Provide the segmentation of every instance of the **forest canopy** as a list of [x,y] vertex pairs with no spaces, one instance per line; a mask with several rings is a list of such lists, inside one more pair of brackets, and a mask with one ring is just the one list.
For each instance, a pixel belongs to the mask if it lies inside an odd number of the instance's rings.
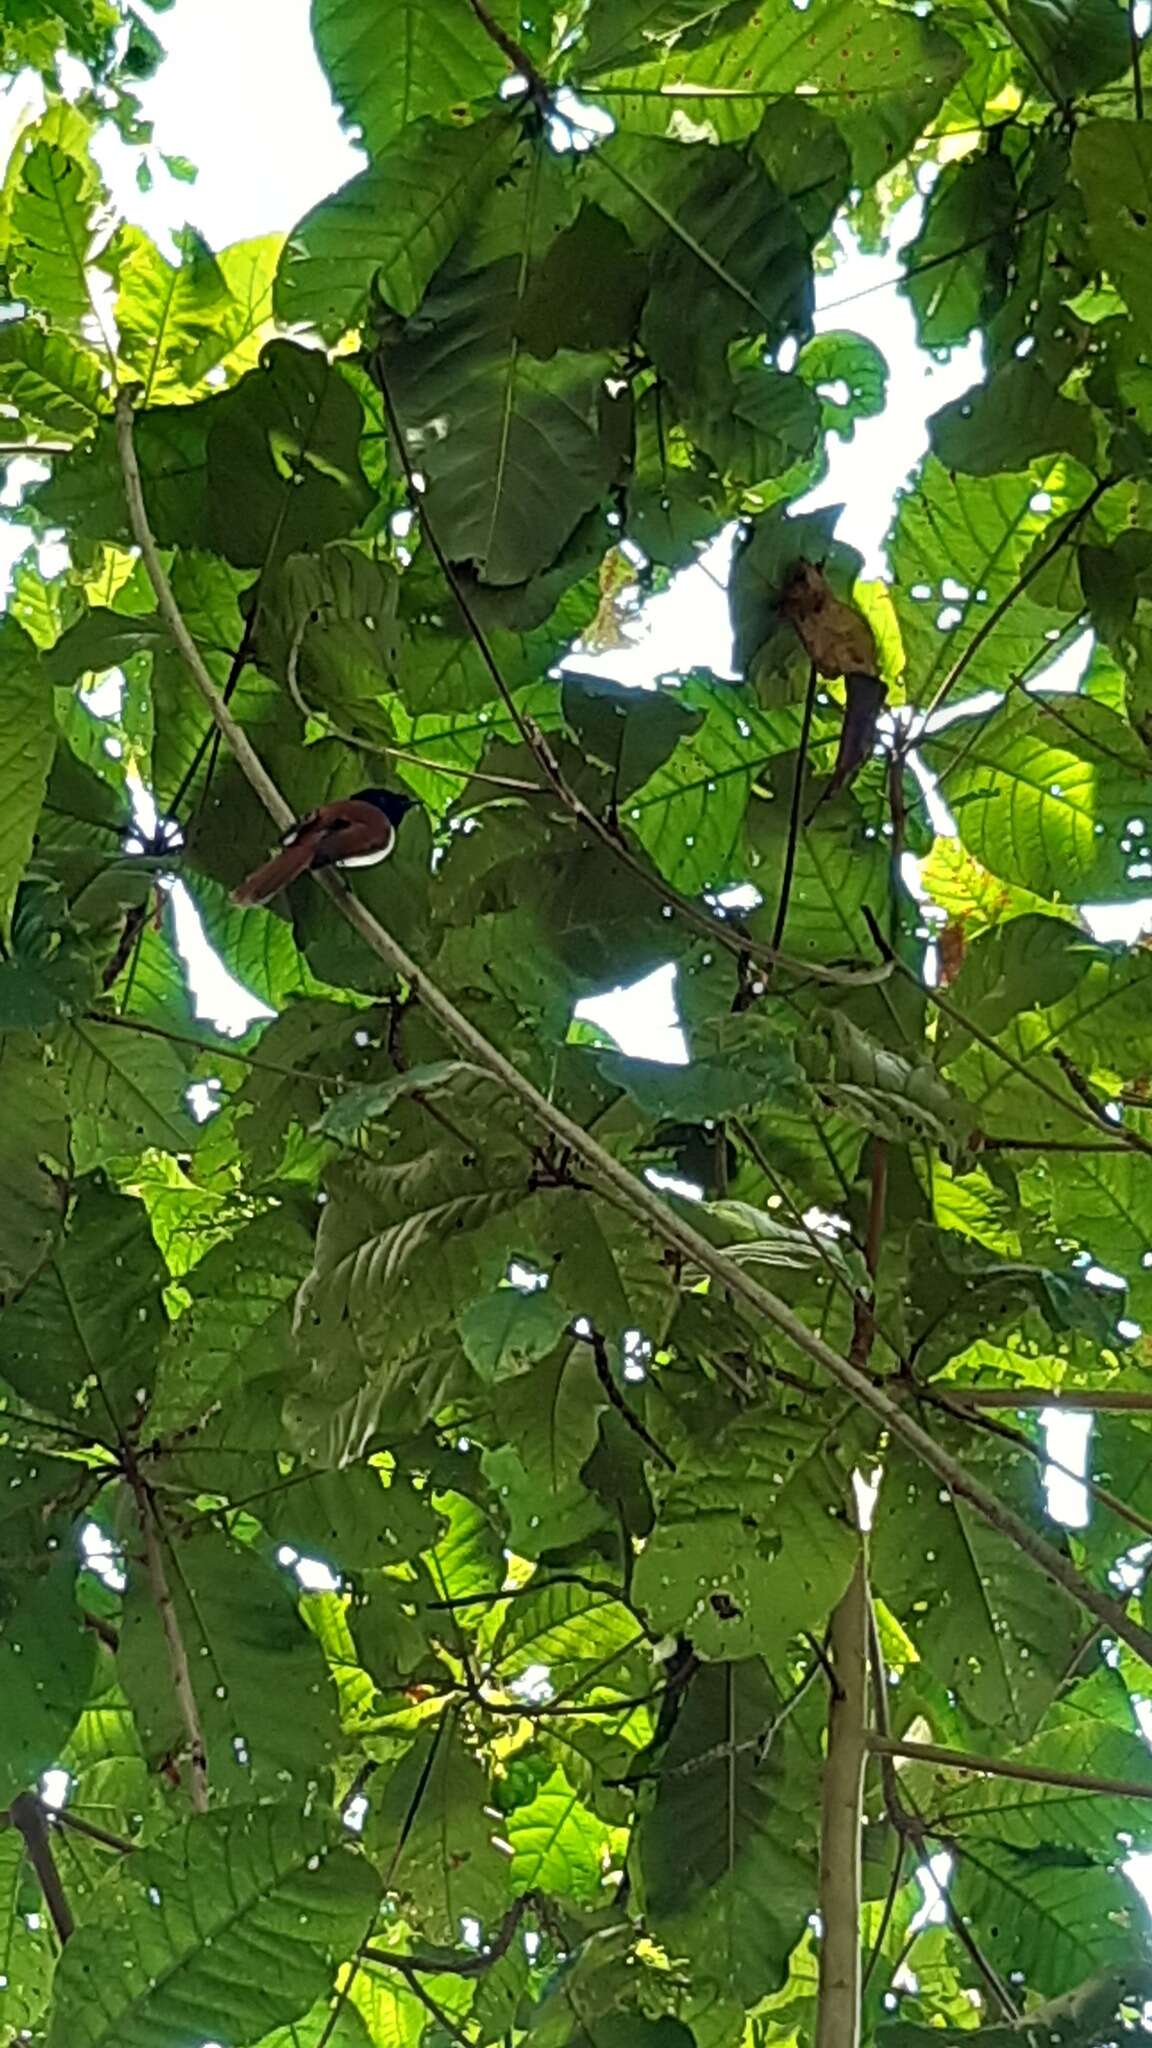
[[[1142,69],[1146,0],[539,0],[311,0],[315,52],[362,166],[284,232],[214,248],[192,225],[158,242],[116,206],[101,167],[114,132],[142,186],[174,177],[195,220],[195,166],[161,150],[144,104],[165,25],[116,0],[21,0],[0,9],[0,65],[29,96],[0,183],[0,384],[7,518],[22,528],[0,638],[0,2032],[48,2048],[668,2048],[1098,2048],[1140,2028],[1152,1985],[1143,1875],[1152,1846],[1152,1617],[1152,951],[1140,934],[1152,883],[1152,150]],[[879,577],[808,500],[838,446],[900,408],[876,343],[815,313],[815,285],[857,248],[877,255],[935,357],[977,343],[980,380],[929,418],[927,450],[897,496]],[[726,536],[732,656],[626,688],[610,659],[643,635],[645,608]],[[684,1061],[625,1054],[580,1006],[671,969]],[[359,791],[406,796],[365,869],[326,864],[324,833]],[[255,906],[233,893],[317,809],[319,865]],[[184,940],[191,919],[249,1000],[240,1034],[211,1022]],[[1084,1464],[1048,1439],[1060,1410],[1084,1417]]]

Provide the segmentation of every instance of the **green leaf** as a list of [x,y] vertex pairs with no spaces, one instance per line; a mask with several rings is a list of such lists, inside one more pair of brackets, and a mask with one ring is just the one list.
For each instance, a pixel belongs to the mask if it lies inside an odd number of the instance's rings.
[[562,688],[563,715],[585,751],[611,771],[613,792],[617,799],[644,783],[667,759],[679,740],[699,730],[701,712],[683,703],[671,689],[641,691],[621,685],[604,676],[568,668],[565,672]]
[[431,340],[413,340],[385,361],[409,447],[428,474],[428,516],[452,559],[471,562],[485,581],[497,585],[521,584],[553,563],[586,512],[599,502],[611,478],[611,457],[600,428],[602,386],[612,360],[564,350],[544,364],[508,340],[500,280],[481,271],[445,295],[444,309]]
[[509,1893],[506,1863],[493,1844],[494,1824],[484,1810],[490,1799],[485,1775],[463,1744],[450,1719],[419,1740],[391,1773],[379,1801],[373,1802],[369,1836],[388,1885],[405,1903],[407,1917],[434,1941],[455,1943],[466,1917],[486,1918],[501,1911]]
[[[1067,606],[1051,601],[1040,581],[1019,590],[1023,570],[1050,545],[1090,487],[1084,472],[1065,459],[1043,459],[1024,472],[980,478],[950,474],[934,456],[927,457],[914,490],[901,497],[889,542],[894,579],[893,595],[906,655],[906,685],[911,701],[927,705],[960,662],[964,669],[948,691],[951,704],[991,687],[1002,693],[1012,677],[1036,671],[1052,634],[1059,635],[1067,625]],[[1073,607],[1082,602],[1079,589],[1067,592]]]
[[768,712],[759,709],[748,692],[697,672],[681,683],[678,698],[686,708],[705,715],[696,733],[681,739],[671,756],[634,795],[623,816],[666,879],[679,888],[693,890],[744,880],[748,869],[743,837],[746,806],[753,784],[767,757],[785,753],[795,744],[801,715],[799,706]]
[[1139,124],[1118,120],[1092,120],[1077,130],[1072,149],[1072,171],[1083,197],[1093,253],[1126,299],[1133,314],[1145,321],[1152,310],[1152,289],[1148,259],[1149,236],[1152,231],[1152,140]]
[[1032,91],[1039,76],[1049,94],[1062,102],[1091,94],[1126,70],[1133,52],[1121,11],[1104,0],[1016,0],[1012,17],[1013,35],[1023,62],[1019,67]]
[[244,378],[215,413],[207,447],[207,483],[212,507],[215,544],[235,566],[266,569],[268,562],[343,536],[359,524],[373,502],[360,465],[361,406],[349,383],[317,352],[276,340],[263,351],[259,368]]
[[372,293],[404,317],[416,312],[429,282],[511,160],[518,134],[507,116],[496,115],[471,127],[442,128],[428,121],[407,129],[370,167],[308,213],[290,234],[281,260],[275,294],[276,312],[284,322],[311,326],[332,342],[364,319]]
[[[271,2029],[301,2016],[331,1988],[335,1967],[361,1940],[377,1891],[370,1868],[343,1834],[322,1817],[283,1805],[243,1808],[195,1817],[112,1869],[92,1894],[59,1967],[50,2040],[53,2048],[151,2048],[190,2027],[207,2038],[212,2029],[239,2044],[257,2041]],[[251,1969],[253,1952],[276,1955],[275,1969]]]
[[818,1760],[788,1726],[761,1752],[761,1740],[779,1712],[782,1697],[759,1659],[705,1667],[694,1680],[661,1763],[653,1804],[639,1826],[633,1860],[658,1937],[677,1950],[708,1957],[708,1974],[752,2005],[785,1981],[789,1958],[811,1911],[818,1833]]
[[516,1376],[549,1353],[562,1337],[570,1319],[570,1311],[547,1290],[529,1293],[510,1285],[480,1299],[465,1310],[459,1321],[459,1332],[465,1352],[480,1378],[489,1383]]
[[100,359],[91,351],[52,329],[46,329],[29,317],[0,324],[0,396],[16,408],[32,440],[43,430],[48,434],[80,435],[88,430],[105,407]]
[[852,1454],[839,1421],[823,1423],[762,1411],[752,1411],[678,1467],[655,1531],[637,1564],[632,1589],[655,1631],[690,1634],[700,1656],[719,1661],[770,1652],[800,1630],[821,1630],[848,1582],[854,1559],[854,1541],[845,1510]]
[[88,1166],[150,1144],[178,1153],[190,1150],[194,1125],[184,1099],[190,1077],[178,1047],[157,1037],[141,1041],[119,1025],[87,1017],[75,1020],[58,1040],[79,1155]]
[[50,689],[40,668],[40,658],[32,641],[12,618],[0,621],[0,923],[6,924],[15,890],[28,861],[56,743],[54,708]]
[[43,1262],[63,1223],[67,1207],[67,1174],[70,1161],[70,1130],[59,1076],[48,1066],[41,1048],[7,1037],[0,1042],[0,1299],[20,1288]]
[[95,1639],[84,1628],[76,1599],[74,1560],[61,1555],[43,1571],[9,1570],[0,1555],[0,1681],[3,1685],[5,1708],[0,1738],[0,1794],[6,1805],[21,1792],[38,1786],[42,1773],[55,1765],[88,1697],[95,1663]]
[[123,357],[141,379],[143,405],[184,397],[193,382],[186,367],[197,351],[209,346],[228,302],[228,287],[212,250],[193,230],[183,231],[179,264],[171,264],[141,230],[123,229],[117,267],[116,323]]
[[1091,410],[1058,394],[1041,368],[1028,360],[1008,365],[984,384],[976,386],[932,416],[929,426],[932,449],[947,470],[983,475],[1022,469],[1038,456],[1064,452],[1090,467],[1095,459],[1095,435]]
[[847,441],[852,440],[857,422],[883,413],[887,396],[888,365],[877,347],[867,337],[847,331],[830,331],[813,337],[799,353],[794,373],[810,387],[820,401],[822,424]]
[[47,315],[51,325],[81,339],[93,316],[87,269],[94,248],[99,200],[98,182],[91,165],[44,141],[37,143],[24,162],[22,177],[12,203],[12,228],[18,257],[14,266],[17,293],[34,309]]
[[1136,898],[1145,893],[1146,883],[1127,826],[1147,804],[1147,768],[1144,750],[1121,717],[1089,699],[1053,695],[1047,698],[1016,697],[962,740],[963,726],[929,743],[927,753],[943,782],[963,843],[982,865],[1008,882],[1046,897],[1078,903]]
[[[452,0],[312,0],[312,27],[318,54],[347,121],[358,127],[373,158],[421,116],[460,118],[468,102],[492,96],[506,75],[505,60],[477,17],[454,6]],[[520,33],[520,11],[507,0],[496,0],[489,13],[510,34]]]
[[101,1438],[146,1395],[155,1373],[158,1348],[164,1328],[160,1291],[166,1277],[142,1206],[90,1181],[80,1190],[66,1234],[23,1292],[0,1316],[0,1375],[30,1406],[70,1416],[81,1394],[90,1411],[92,1429]]
[[557,1769],[548,1777],[530,1803],[516,1808],[507,1818],[506,1834],[513,1851],[510,1876],[515,1892],[539,1890],[577,1904],[590,1904],[602,1896],[612,1831],[580,1801],[563,1772]]
[[936,24],[849,0],[830,0],[799,34],[788,0],[750,6],[737,2],[719,10],[689,4],[618,6],[615,0],[597,0],[589,25],[592,47],[587,58],[577,49],[576,63],[622,128],[659,133],[698,133],[703,126],[723,142],[748,133],[781,96],[809,91],[829,103],[854,146],[856,182],[868,184],[907,148],[942,100],[965,62],[963,52]]
[[[1020,1555],[1013,1543],[974,1518],[961,1501],[941,1491],[937,1482],[902,1451],[891,1460],[876,1517],[871,1546],[876,1589],[895,1613],[908,1614],[917,1649],[935,1679],[955,1693],[972,1721],[1011,1743],[1029,1739],[1057,1693],[1080,1638],[1080,1620],[1072,1601]],[[1039,1512],[1036,1468],[1020,1455],[1013,1466],[996,1459],[997,1491],[1035,1520]]]
[[[304,1790],[333,1766],[339,1745],[335,1695],[320,1647],[300,1617],[291,1578],[281,1569],[202,1523],[190,1540],[170,1548],[168,1572],[176,1622],[186,1649],[207,1754],[209,1779],[233,1800],[283,1795],[284,1787],[295,1782]],[[120,1633],[116,1670],[133,1711],[142,1747],[153,1769],[166,1759],[187,1760],[187,1732],[169,1674],[164,1628],[143,1563],[132,1559]]]
[[1011,168],[1003,153],[985,152],[955,164],[946,165],[932,191],[919,235],[900,252],[906,267],[904,289],[914,307],[922,347],[954,346],[966,340],[972,329],[990,320],[1005,295],[1016,193]]

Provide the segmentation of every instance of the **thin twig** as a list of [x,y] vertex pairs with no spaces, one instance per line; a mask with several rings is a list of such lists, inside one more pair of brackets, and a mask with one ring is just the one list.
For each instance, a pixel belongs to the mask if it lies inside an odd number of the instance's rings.
[[71,1938],[75,1923],[57,1868],[52,1848],[46,1812],[41,1800],[33,1793],[27,1792],[18,1796],[8,1809],[11,1823],[21,1836],[59,1942],[63,1946]]
[[[1151,1665],[1152,1633],[1129,1616],[1125,1605],[1086,1579],[1063,1553],[988,1489],[909,1415],[881,1384],[874,1384],[823,1340],[786,1303],[708,1241],[659,1194],[556,1105],[489,1040],[353,894],[343,879],[329,872],[320,883],[372,951],[407,983],[413,996],[448,1035],[590,1171],[597,1183],[662,1243],[696,1265],[785,1336],[914,1453],[958,1499],[966,1501],[984,1521],[1006,1536],[1054,1582]],[[193,681],[210,708],[242,771],[276,824],[292,823],[291,810],[242,728],[222,702],[175,601],[148,522],[134,446],[131,408],[122,402],[118,411],[119,439],[131,525],[161,611]]]
[[64,1830],[76,1833],[122,1855],[132,1854],[137,1846],[125,1838],[118,1836],[66,1809],[52,1811],[52,1823]]
[[597,1378],[610,1404],[619,1415],[626,1426],[669,1471],[674,1473],[677,1469],[675,1461],[654,1438],[626,1399],[613,1374],[606,1343],[603,1337],[593,1326],[586,1333],[574,1329],[572,1334],[592,1348]]

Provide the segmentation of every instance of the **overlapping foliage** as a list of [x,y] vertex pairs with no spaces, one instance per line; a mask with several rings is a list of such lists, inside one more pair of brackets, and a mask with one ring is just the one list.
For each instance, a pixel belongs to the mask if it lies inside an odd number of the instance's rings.
[[[1092,938],[1081,907],[1148,894],[1152,672],[1152,159],[1135,32],[1115,0],[970,0],[904,9],[874,0],[594,0],[567,10],[474,0],[313,0],[315,44],[365,166],[286,235],[213,251],[188,230],[175,258],[111,215],[90,142],[109,110],[137,136],[130,84],[156,57],[141,21],[109,0],[21,0],[0,30],[7,65],[88,64],[93,94],[48,107],[16,140],[0,200],[4,449],[45,454],[0,639],[0,1731],[4,2037],[70,2048],[527,2042],[533,2048],[852,2048],[819,1960],[845,1886],[820,1815],[829,1715],[828,1629],[859,1581],[855,1475],[879,1482],[868,1549],[872,1684],[863,1806],[862,2038],[886,2043],[1110,2040],[1152,1985],[1129,1852],[1152,1849],[1152,1768],[1136,1722],[1152,1471],[1146,1345],[1152,1254],[1151,955]],[[636,1177],[671,1176],[669,1203],[930,1432],[958,1481],[952,1487],[734,1290],[687,1261],[447,1031],[309,880],[266,911],[228,901],[271,829],[179,656],[137,551],[112,413],[130,392],[147,515],[200,657],[295,811],[386,779],[420,799],[360,895],[484,1038]],[[939,414],[889,533],[890,585],[864,585],[830,515],[789,511],[824,471],[827,441],[884,408],[885,364],[858,333],[812,331],[813,269],[834,260],[834,222],[877,242],[918,179],[930,195],[902,275],[926,347],[985,337],[985,381]],[[579,666],[732,521],[735,677],[696,671],[630,693]],[[841,738],[843,686],[814,680],[779,596],[802,559],[866,612],[878,637],[889,713],[855,782],[821,801]],[[579,1000],[671,962],[690,1057],[682,1067],[622,1056],[572,1015]],[[1084,1526],[1047,1516],[1039,1411],[1074,1391],[1095,1415]],[[175,880],[260,1017],[235,1041],[203,1021],[176,938]],[[1047,665],[1087,632],[1093,652],[1076,695],[1045,688]],[[948,1853],[948,1905],[925,1924],[917,1870]],[[1056,1551],[1063,1583],[1018,1547],[1011,1513]],[[1035,1774],[965,1776],[915,1743]],[[36,1797],[50,1768],[70,1779],[59,1820]],[[67,566],[49,575],[36,543],[64,537]],[[1082,1599],[1115,1593],[1115,1631]]]

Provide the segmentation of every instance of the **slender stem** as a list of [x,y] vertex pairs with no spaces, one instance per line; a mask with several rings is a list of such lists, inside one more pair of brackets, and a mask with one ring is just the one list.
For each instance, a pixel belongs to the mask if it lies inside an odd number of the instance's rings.
[[166,1647],[170,1677],[189,1752],[190,1800],[195,1814],[208,1811],[207,1753],[187,1653],[166,1572],[155,1499],[131,1458],[126,1462],[126,1476],[135,1497],[152,1600],[160,1620]]
[[873,1755],[936,1764],[947,1769],[1080,1792],[1086,1795],[1099,1795],[1141,1800],[1152,1800],[1152,1783],[1065,1771],[1040,1765],[1029,1765],[903,1738],[896,1738],[873,1731],[866,1736],[866,1747]]
[[[1128,1616],[1125,1605],[1086,1579],[1065,1555],[988,1489],[923,1429],[881,1385],[875,1384],[808,1327],[792,1308],[707,1240],[659,1194],[560,1109],[490,1041],[352,893],[343,878],[330,871],[319,882],[372,951],[406,982],[431,1019],[589,1170],[599,1185],[656,1238],[702,1269],[719,1286],[750,1306],[903,1442],[949,1490],[1016,1545],[1054,1582],[1151,1665],[1152,1633]],[[239,767],[275,822],[284,827],[292,821],[291,810],[239,723],[225,706],[177,607],[147,519],[133,439],[131,408],[122,403],[118,412],[119,439],[131,525],[162,614],[193,680],[228,741]]]
[[43,456],[66,455],[73,451],[74,443],[65,441],[23,442],[0,441],[0,459],[7,460],[21,457],[38,458]]
[[1144,120],[1144,97],[1142,73],[1142,37],[1136,21],[1136,0],[1128,0],[1128,19],[1133,83],[1133,101],[1135,118],[1139,121]]
[[116,1835],[66,1809],[61,1809],[53,1814],[53,1822],[67,1832],[73,1832],[121,1854],[133,1854],[136,1845],[125,1838]]
[[74,1930],[74,1918],[60,1878],[52,1848],[47,1817],[43,1804],[35,1794],[27,1792],[18,1796],[9,1809],[10,1822],[21,1835],[60,1945],[66,1944]]
[[829,1703],[827,1753],[822,1790],[822,1818],[819,1869],[819,1907],[822,1929],[814,2048],[859,2048],[861,2015],[861,1949],[860,1945],[862,1804],[866,1755],[869,1601],[863,1537],[850,1584],[832,1617],[828,1644],[836,1680]]

